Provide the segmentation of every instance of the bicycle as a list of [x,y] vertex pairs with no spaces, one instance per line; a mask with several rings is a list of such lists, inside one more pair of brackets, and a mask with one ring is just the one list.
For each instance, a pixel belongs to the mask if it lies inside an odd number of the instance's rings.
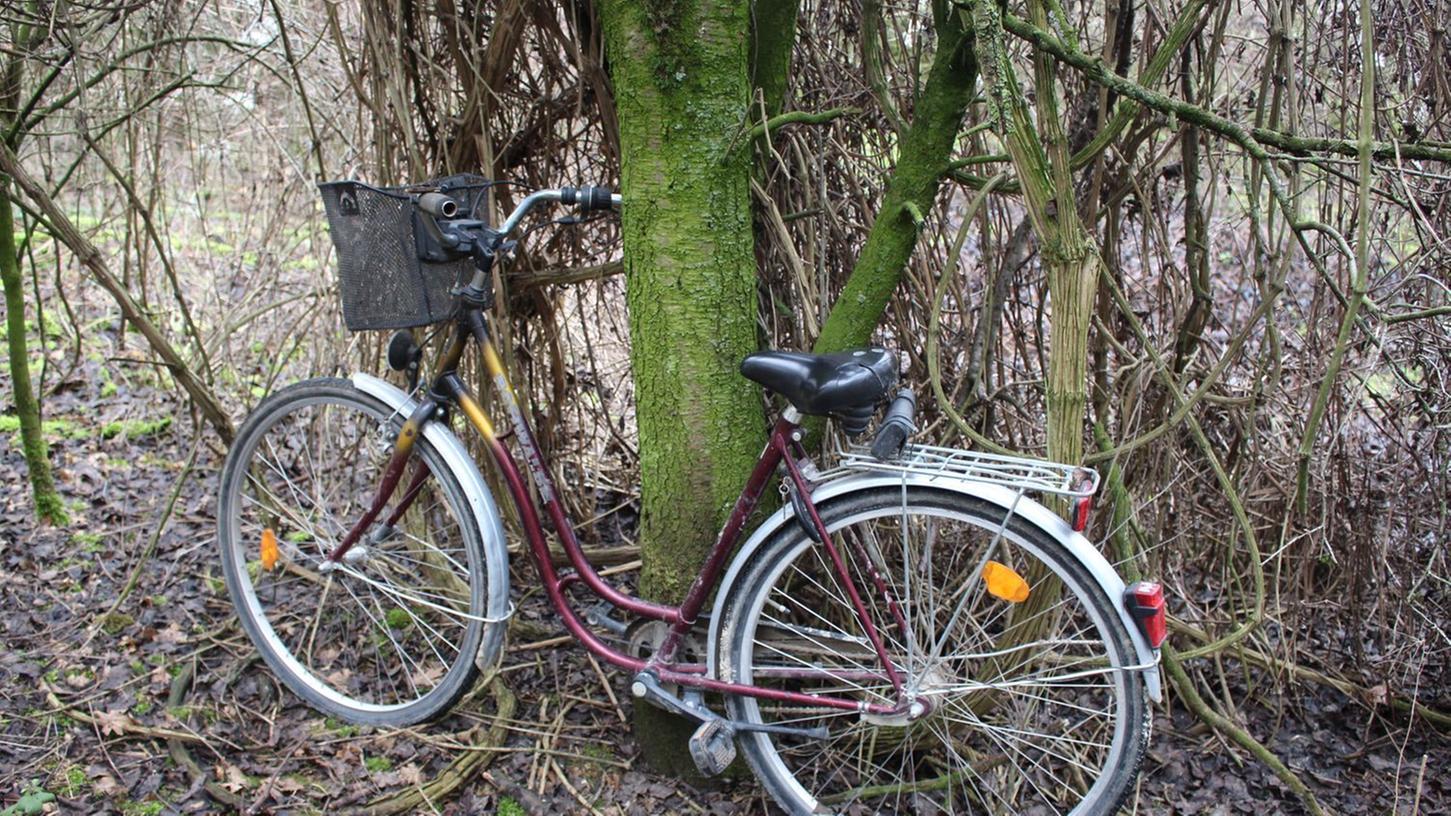
[[[702,773],[719,774],[740,751],[769,794],[789,813],[1112,813],[1130,790],[1149,738],[1148,700],[1161,700],[1157,652],[1166,632],[1162,589],[1147,582],[1128,587],[1082,534],[1099,477],[1092,469],[913,444],[915,402],[909,389],[896,392],[897,360],[881,347],[825,356],[773,351],[747,356],[741,372],[785,400],[762,453],[688,595],[678,607],[647,602],[614,588],[588,563],[490,335],[491,267],[531,209],[548,202],[602,212],[619,206],[621,197],[599,187],[535,190],[495,229],[479,214],[488,180],[458,175],[408,188],[379,188],[349,181],[321,185],[342,271],[343,313],[350,329],[400,328],[388,345],[389,366],[408,373],[409,392],[367,374],[302,381],[266,398],[243,424],[222,469],[217,530],[226,582],[242,624],[268,665],[295,694],[329,716],[355,723],[400,727],[441,716],[500,655],[511,606],[506,542],[499,508],[450,421],[459,414],[480,435],[513,502],[543,590],[570,633],[592,654],[632,674],[632,695],[700,723],[688,746]],[[890,399],[871,446],[853,443],[823,472],[802,447],[803,415],[832,415],[855,440]],[[525,471],[457,372],[468,343],[477,343]],[[609,644],[583,621],[568,596],[582,589],[633,618],[625,650]],[[443,319],[453,327],[425,386],[420,384],[421,349],[407,328]],[[773,481],[783,494],[782,506],[746,535],[747,521]],[[542,507],[572,569],[556,571],[540,515]],[[1029,495],[1056,495],[1071,506],[1071,524]]]

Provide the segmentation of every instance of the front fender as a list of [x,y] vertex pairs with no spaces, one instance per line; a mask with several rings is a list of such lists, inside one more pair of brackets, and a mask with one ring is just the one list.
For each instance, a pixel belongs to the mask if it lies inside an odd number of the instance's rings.
[[[1103,590],[1131,636],[1139,666],[1148,667],[1142,670],[1148,696],[1155,702],[1163,700],[1157,650],[1150,648],[1140,629],[1123,605],[1124,582],[1104,556],[1083,536],[1075,531],[1059,516],[1038,502],[998,485],[963,481],[925,474],[866,471],[825,482],[814,487],[812,498],[817,504],[857,491],[883,487],[923,487],[958,491],[1000,506],[1005,512],[1014,507],[1016,514],[1062,544],[1089,572]],[[741,546],[721,582],[715,598],[708,635],[707,659],[709,676],[717,677],[718,622],[724,619],[724,604],[734,583],[755,554],[773,535],[795,517],[789,502],[762,523]]]
[[[463,444],[444,422],[429,422],[424,425],[423,435],[438,451],[463,489],[482,541],[487,580],[485,629],[476,662],[484,670],[495,665],[500,655],[510,610],[510,594],[507,543],[499,511],[474,461]],[[380,400],[404,417],[411,415],[417,403],[400,389],[376,377],[363,373],[355,373],[350,380],[358,389]]]

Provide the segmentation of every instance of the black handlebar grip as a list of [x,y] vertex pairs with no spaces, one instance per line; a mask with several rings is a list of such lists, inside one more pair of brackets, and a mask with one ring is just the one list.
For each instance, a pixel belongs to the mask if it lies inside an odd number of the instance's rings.
[[913,391],[908,388],[902,388],[898,393],[879,426],[871,448],[872,456],[881,461],[898,458],[907,440],[916,430],[914,419],[916,400]]
[[434,217],[452,218],[458,214],[458,203],[448,195],[434,192],[420,195],[417,200],[417,205],[420,210]]
[[612,206],[612,192],[610,188],[603,186],[586,187],[580,191],[581,199],[580,205],[582,210],[609,210]]
[[565,187],[560,189],[560,202],[566,205],[578,204],[581,211],[600,210],[607,210],[613,207],[611,188],[602,186],[586,186],[581,188]]

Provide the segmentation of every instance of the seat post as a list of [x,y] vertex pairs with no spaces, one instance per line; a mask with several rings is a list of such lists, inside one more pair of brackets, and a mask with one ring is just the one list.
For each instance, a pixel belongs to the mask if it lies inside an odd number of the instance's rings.
[[788,403],[782,411],[780,415],[781,419],[793,425],[799,425],[802,419],[802,414],[792,405]]

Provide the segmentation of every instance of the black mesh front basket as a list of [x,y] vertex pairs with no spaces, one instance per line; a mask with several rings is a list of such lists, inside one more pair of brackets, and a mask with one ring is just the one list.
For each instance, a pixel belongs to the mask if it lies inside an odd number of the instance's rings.
[[426,232],[423,220],[428,217],[415,209],[410,195],[430,191],[446,192],[458,201],[460,216],[486,220],[485,193],[490,181],[474,175],[457,175],[403,187],[379,188],[353,181],[339,181],[320,184],[331,235],[339,259],[341,296],[345,323],[351,331],[405,328],[425,325],[451,317],[456,299],[450,292],[473,274],[473,263],[467,256],[440,261],[424,259],[430,247],[436,255],[437,247]]

